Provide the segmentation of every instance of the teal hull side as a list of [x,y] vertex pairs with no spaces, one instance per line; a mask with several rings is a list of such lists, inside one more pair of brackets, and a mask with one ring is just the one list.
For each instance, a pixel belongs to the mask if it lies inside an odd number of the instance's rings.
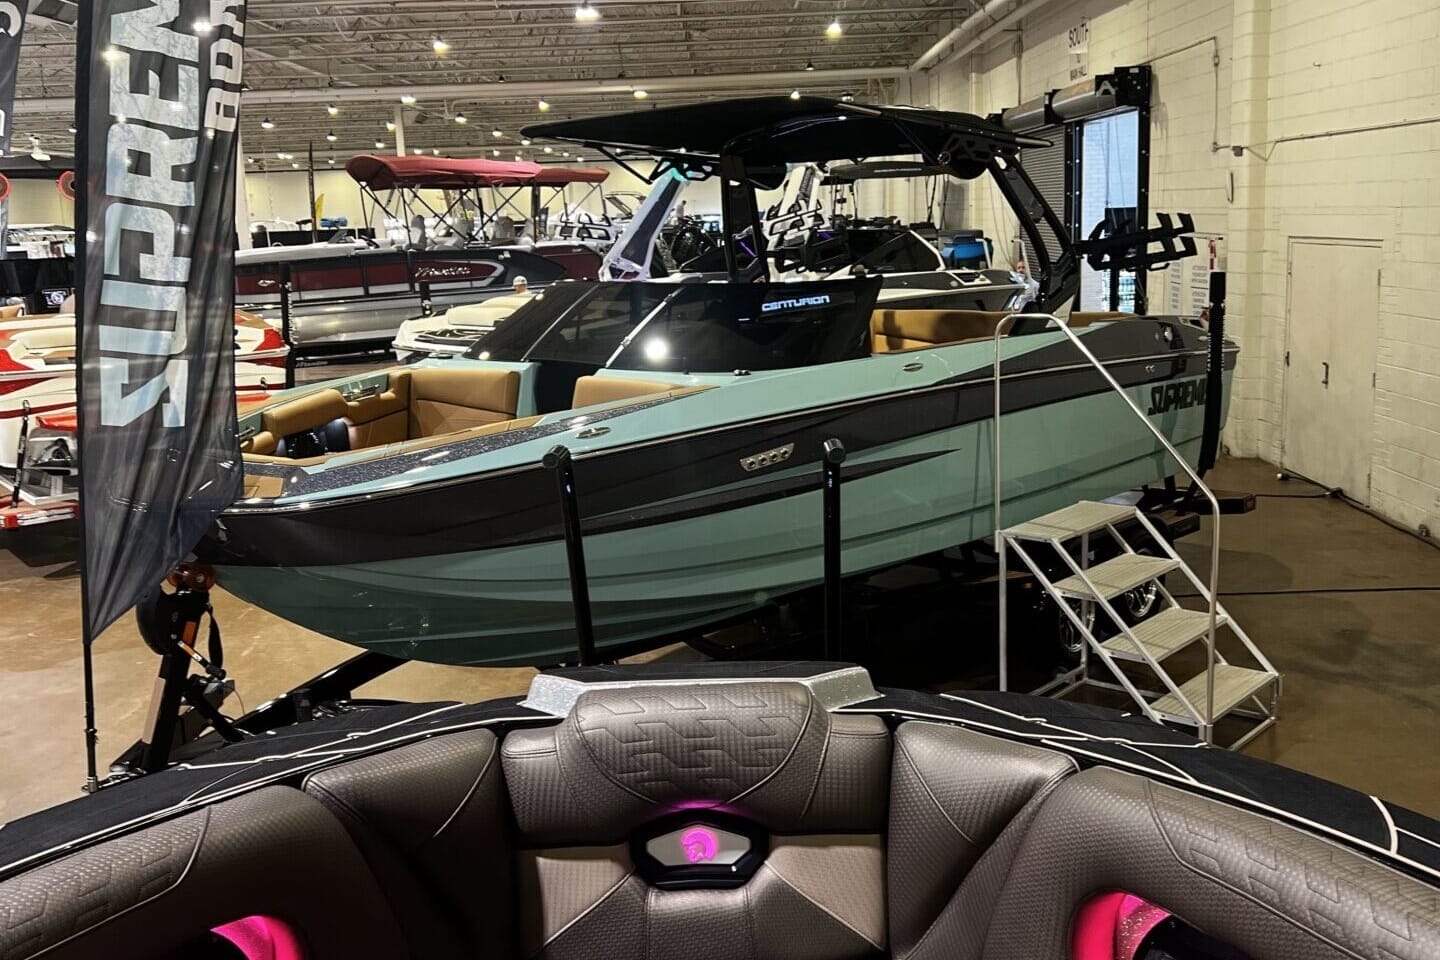
[[[551,663],[573,658],[575,641],[564,543],[552,541],[505,548],[340,566],[284,567],[226,567],[221,580],[228,591],[290,620],[356,645],[410,659],[466,664]],[[772,599],[821,582],[820,494],[815,492],[681,520],[586,537],[585,546],[597,643],[603,648],[699,627],[755,609]],[[847,471],[876,460],[921,457],[907,465],[847,481],[843,489],[844,570],[848,574],[879,568],[989,535],[993,532],[991,424],[988,420],[870,450],[846,462]],[[1102,499],[1173,473],[1179,469],[1113,394],[1100,394],[1007,415],[1002,420],[1004,523],[1020,522],[1081,499]],[[1196,406],[1152,418],[1191,463],[1199,453],[1204,407]],[[1138,388],[1130,394],[1144,408],[1148,395]]]

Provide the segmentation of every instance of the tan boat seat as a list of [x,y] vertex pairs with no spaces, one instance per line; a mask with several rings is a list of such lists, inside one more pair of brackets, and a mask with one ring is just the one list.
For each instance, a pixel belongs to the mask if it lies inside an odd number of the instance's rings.
[[995,311],[914,309],[878,309],[872,312],[870,325],[873,354],[879,354],[926,348],[965,341],[993,337],[997,324],[1009,314]]
[[273,454],[282,438],[304,431],[318,429],[333,421],[347,418],[349,407],[340,392],[332,388],[318,391],[269,407],[261,412],[261,429],[241,443],[242,452],[265,455]]
[[630,399],[678,390],[684,387],[671,383],[616,377],[583,376],[576,380],[572,401],[572,409],[621,400]]
[[515,418],[521,377],[515,370],[425,368],[411,371],[409,439],[457,431]]

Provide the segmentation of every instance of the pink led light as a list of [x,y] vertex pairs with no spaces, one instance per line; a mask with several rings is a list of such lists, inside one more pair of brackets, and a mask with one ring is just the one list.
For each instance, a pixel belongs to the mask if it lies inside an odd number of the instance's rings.
[[694,863],[701,863],[713,860],[718,850],[718,839],[712,831],[698,826],[685,831],[681,838],[681,845],[689,862]]

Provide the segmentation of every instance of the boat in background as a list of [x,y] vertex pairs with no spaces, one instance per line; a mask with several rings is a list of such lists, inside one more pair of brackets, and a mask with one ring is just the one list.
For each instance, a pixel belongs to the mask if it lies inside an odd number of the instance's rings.
[[[535,197],[544,186],[564,185],[567,176],[593,179],[595,170],[544,169],[540,164],[426,157],[382,157],[363,155],[352,158],[346,169],[360,185],[367,203],[365,219],[379,221],[381,240],[258,249],[236,253],[236,303],[275,322],[296,352],[293,359],[335,357],[388,351],[403,321],[453,306],[509,293],[518,276],[537,289],[562,279],[596,278],[601,256],[586,242],[539,240],[514,228],[514,221],[485,206],[484,195],[501,190],[531,190]],[[437,208],[425,198],[437,190],[452,199]]]

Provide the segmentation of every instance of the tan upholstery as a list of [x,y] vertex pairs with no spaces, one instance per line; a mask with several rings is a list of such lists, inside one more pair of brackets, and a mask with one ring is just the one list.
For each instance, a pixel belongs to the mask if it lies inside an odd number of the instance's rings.
[[0,306],[0,319],[14,319],[24,315],[24,308],[22,304],[13,304],[11,305]]
[[879,309],[872,312],[870,324],[873,353],[878,354],[925,348],[971,340],[992,337],[997,326],[1008,314],[1000,312],[966,310],[896,309]]
[[409,437],[410,371],[391,371],[385,390],[377,394],[349,401],[349,433],[351,450],[402,442]]
[[469,369],[427,368],[411,371],[411,398],[409,408],[409,438],[416,438],[451,432],[511,419],[515,416],[518,402],[520,379],[518,371],[495,369]]
[[261,413],[262,429],[276,437],[287,437],[302,431],[317,429],[332,421],[347,417],[349,408],[344,398],[337,389],[329,388],[304,395],[266,409]]
[[627,378],[585,376],[576,380],[571,409],[684,389],[676,384]]
[[1137,316],[1132,313],[1109,311],[1072,311],[1068,318],[1067,326],[1071,328],[1080,328],[1088,326],[1094,323],[1122,319],[1133,319]]

